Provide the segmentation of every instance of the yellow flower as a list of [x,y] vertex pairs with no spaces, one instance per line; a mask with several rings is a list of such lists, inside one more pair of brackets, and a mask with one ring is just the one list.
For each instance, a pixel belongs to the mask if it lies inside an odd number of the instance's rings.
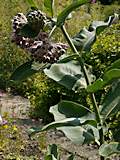
[[17,132],[16,131],[18,130],[16,126],[17,125],[13,125],[13,131]]
[[2,128],[7,129],[8,127],[8,125],[6,124],[2,126],[4,127]]

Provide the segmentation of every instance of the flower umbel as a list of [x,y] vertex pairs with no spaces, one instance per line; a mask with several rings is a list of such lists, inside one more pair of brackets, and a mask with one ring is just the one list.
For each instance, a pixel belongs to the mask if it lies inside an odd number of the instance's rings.
[[[60,43],[56,43],[52,42],[49,38],[48,33],[43,31],[44,26],[47,19],[45,15],[45,14],[38,10],[34,10],[34,11],[29,12],[26,17],[23,13],[19,13],[13,18],[12,23],[13,30],[12,37],[12,42],[14,42],[19,46],[29,52],[33,60],[38,62],[41,63],[54,63],[58,61],[59,57],[65,53],[68,47],[66,44]],[[20,32],[22,29],[26,24],[30,24],[28,25],[32,28],[33,32],[34,30],[39,28],[39,30],[38,35],[33,38],[21,35],[21,32]]]

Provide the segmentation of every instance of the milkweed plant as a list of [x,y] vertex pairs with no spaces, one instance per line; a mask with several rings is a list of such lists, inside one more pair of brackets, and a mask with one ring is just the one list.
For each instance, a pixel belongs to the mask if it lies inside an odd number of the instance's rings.
[[[97,143],[101,160],[103,160],[113,154],[116,153],[120,154],[119,130],[115,130],[116,137],[112,135],[110,140],[106,141],[105,136],[109,129],[109,124],[108,126],[107,120],[117,114],[120,110],[120,59],[116,60],[116,61],[106,68],[105,72],[96,80],[90,69],[88,64],[84,63],[83,55],[90,53],[91,49],[91,46],[95,43],[97,35],[105,29],[114,23],[119,23],[119,14],[110,15],[107,20],[103,21],[93,21],[88,28],[84,28],[77,33],[71,37],[67,31],[65,25],[67,23],[68,17],[72,11],[83,5],[91,3],[95,3],[97,1],[83,0],[75,0],[58,14],[57,17],[54,17],[54,0],[44,0],[44,5],[51,16],[48,16],[40,10],[33,0],[28,0],[31,6],[31,10],[27,14],[19,13],[12,19],[12,42],[19,46],[24,50],[31,56],[31,60],[20,66],[15,71],[11,76],[11,80],[17,80],[15,81],[23,80],[28,77],[34,74],[42,71],[50,78],[70,90],[73,90],[74,92],[79,94],[80,90],[84,88],[87,92],[90,97],[92,102],[91,107],[83,106],[82,104],[74,102],[75,101],[62,100],[57,104],[55,106],[51,106],[50,111],[54,116],[55,121],[41,128],[31,128],[29,132],[32,134],[39,132],[45,131],[50,129],[55,128],[62,131],[73,143],[82,144],[88,144],[92,142]],[[50,158],[51,160],[55,160],[59,159],[56,146],[54,145],[49,147],[49,153],[45,157],[46,160]],[[61,42],[57,43],[52,39],[53,33],[57,32],[57,28],[61,29],[61,33],[65,38],[66,44]],[[105,96],[101,98],[101,102],[99,106],[94,93],[107,88],[107,92]],[[72,155],[68,158],[74,159],[74,155]],[[67,50],[70,50],[71,54],[67,54]]]

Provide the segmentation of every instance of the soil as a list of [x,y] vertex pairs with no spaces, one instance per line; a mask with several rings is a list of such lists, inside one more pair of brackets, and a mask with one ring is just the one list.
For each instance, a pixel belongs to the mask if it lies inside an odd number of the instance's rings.
[[[75,160],[98,160],[100,159],[98,154],[97,147],[95,144],[87,145],[78,145],[71,143],[71,141],[65,137],[63,133],[59,131],[55,130],[50,130],[46,132],[39,134],[34,135],[36,136],[29,137],[28,132],[28,130],[32,127],[38,127],[43,126],[42,120],[40,119],[38,120],[30,119],[28,115],[30,106],[30,104],[28,100],[19,96],[15,96],[9,95],[3,92],[0,92],[0,108],[2,116],[5,112],[9,112],[9,116],[13,119],[15,119],[15,124],[16,122],[17,127],[21,133],[22,137],[22,141],[24,142],[24,147],[20,149],[20,156],[18,159],[16,158],[4,158],[6,153],[1,152],[0,150],[0,160],[26,160],[44,160],[44,156],[48,145],[51,144],[57,144],[59,149],[61,160],[67,160],[68,156],[72,153],[76,154],[75,155]],[[119,160],[120,158],[120,157],[113,158],[111,157],[112,160],[114,159]],[[9,152],[8,150],[8,154],[10,154]],[[13,153],[14,155],[14,150]]]

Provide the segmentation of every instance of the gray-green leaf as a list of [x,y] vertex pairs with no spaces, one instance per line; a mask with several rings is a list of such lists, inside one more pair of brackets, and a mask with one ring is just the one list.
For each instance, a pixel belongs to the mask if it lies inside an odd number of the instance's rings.
[[[74,91],[78,91],[82,88],[86,88],[87,86],[85,78],[83,72],[81,71],[81,67],[79,63],[76,61],[71,61],[67,63],[60,63],[51,65],[50,69],[45,69],[44,71],[46,75],[50,78],[54,80],[58,83],[64,86],[69,89]],[[90,78],[92,82],[94,77],[90,72],[89,74],[89,78]]]
[[91,85],[87,87],[87,91],[90,92],[95,92],[104,88],[105,86],[110,84],[115,80],[120,78],[120,69],[115,68],[110,70],[109,70],[106,72],[104,74],[102,79],[100,78],[97,80]]
[[53,112],[51,113],[56,112],[57,114],[57,110],[58,111],[57,117],[55,117],[56,120],[57,118],[58,116],[59,121],[61,117],[61,119],[73,117],[76,117],[77,118],[85,116],[90,113],[90,114],[92,113],[89,109],[82,105],[75,102],[64,100],[62,100],[62,101],[57,104],[58,105],[53,106],[50,108],[50,112]]
[[53,145],[49,145],[47,149],[47,154],[50,155],[50,154],[53,155],[54,155],[54,156],[57,160],[58,154],[57,145],[55,144],[51,144]]
[[13,73],[10,78],[11,80],[20,81],[24,80],[28,77],[32,76],[33,74],[37,73],[37,71],[32,69],[31,70],[32,62],[33,61],[28,61],[30,62],[27,62],[17,68]]
[[[64,132],[65,135],[71,140],[75,143],[81,144],[88,143],[92,141],[98,140],[99,138],[99,134],[96,123],[94,114],[92,113],[87,109],[82,106],[78,105],[75,106],[74,102],[69,102],[69,100],[67,104],[67,101],[63,101],[62,103],[57,105],[50,108],[50,112],[54,115],[55,122],[52,123],[53,126],[51,127],[58,127],[58,129]],[[76,112],[82,109],[79,113]],[[80,118],[75,118],[78,117],[81,116]],[[65,118],[67,117],[72,117],[70,118]],[[82,112],[83,110],[83,114],[82,116]],[[78,108],[79,106],[80,108],[80,109]],[[69,121],[68,122],[68,123],[65,122]],[[65,123],[66,126],[64,126]],[[49,127],[51,126],[46,126]],[[70,111],[69,109],[70,107]],[[62,121],[62,125],[61,123]],[[58,122],[58,126],[57,125]],[[63,125],[63,128],[62,126]]]

